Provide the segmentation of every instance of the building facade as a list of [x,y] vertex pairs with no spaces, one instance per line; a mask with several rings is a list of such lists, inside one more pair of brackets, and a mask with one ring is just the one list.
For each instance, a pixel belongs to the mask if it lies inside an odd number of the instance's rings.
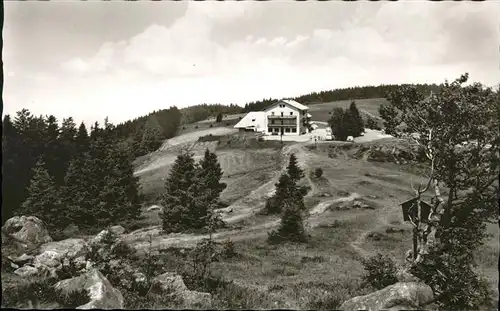
[[267,135],[299,135],[306,134],[309,129],[310,118],[311,116],[308,112],[308,107],[292,100],[281,100],[264,110],[265,114],[266,132]]

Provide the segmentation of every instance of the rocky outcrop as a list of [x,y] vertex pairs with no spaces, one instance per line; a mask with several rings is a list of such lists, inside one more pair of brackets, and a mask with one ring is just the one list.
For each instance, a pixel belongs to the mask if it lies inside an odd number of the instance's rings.
[[206,293],[189,290],[185,284],[181,276],[174,273],[168,272],[154,278],[152,282],[152,294],[159,294],[163,296],[168,296],[174,298],[180,298],[182,301],[183,308],[203,309],[210,308],[212,301],[212,297],[210,293]]
[[108,229],[103,230],[98,234],[90,241],[92,245],[93,244],[96,244],[101,243],[104,239],[110,232],[116,237],[125,233],[125,229],[121,226],[113,226]]
[[2,228],[2,232],[13,238],[19,242],[27,244],[26,247],[33,246],[38,246],[44,243],[51,242],[52,240],[47,229],[46,228],[44,222],[38,218],[34,216],[16,216],[7,220]]
[[19,276],[24,277],[30,277],[38,275],[39,273],[38,269],[34,267],[27,265],[15,270],[14,273]]
[[40,254],[35,257],[33,261],[35,268],[54,276],[56,271],[62,268],[64,264],[69,265],[69,261],[73,261],[77,267],[77,268],[82,269],[86,266],[86,258],[90,251],[89,246],[85,240],[81,239],[68,239],[60,241],[47,243],[40,247]]
[[124,299],[120,291],[114,288],[106,278],[102,274],[102,273],[95,269],[92,269],[85,274],[69,279],[63,280],[55,284],[55,288],[61,291],[62,294],[69,294],[76,291],[86,290],[90,298],[89,302],[76,308],[79,309],[124,309]]
[[403,310],[420,309],[425,305],[429,303],[433,300],[433,294],[432,290],[429,286],[422,283],[410,282],[399,282],[383,289],[363,296],[355,297],[343,303],[339,309],[346,311],[351,310],[368,310],[372,311],[379,310]]

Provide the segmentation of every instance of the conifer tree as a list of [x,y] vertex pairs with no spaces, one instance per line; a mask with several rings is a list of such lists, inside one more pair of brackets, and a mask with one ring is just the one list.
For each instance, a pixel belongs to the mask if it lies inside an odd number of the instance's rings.
[[303,171],[298,165],[297,156],[296,158],[295,154],[291,154],[290,156],[289,163],[287,167],[287,172],[289,177],[291,178],[292,182],[296,182],[300,180],[300,179],[304,177],[304,173]]
[[75,140],[76,148],[76,153],[78,154],[82,154],[88,151],[89,149],[90,140],[85,124],[82,122],[79,127],[76,136]]
[[145,127],[144,125],[144,130],[141,141],[141,148],[143,152],[147,153],[153,151],[157,149],[161,146],[163,137],[163,130],[160,125],[157,119],[154,115],[151,115],[146,122]]
[[43,154],[47,169],[52,177],[53,177],[56,184],[63,178],[65,173],[64,168],[63,161],[61,157],[63,150],[61,149],[59,137],[60,131],[57,118],[53,115],[49,115],[44,120],[46,124],[46,131],[44,137]]
[[61,196],[62,204],[68,212],[68,218],[71,222],[80,226],[92,226],[96,223],[95,212],[98,201],[99,189],[93,184],[92,171],[92,160],[87,152],[73,158],[71,161],[64,179],[65,183],[61,190]]
[[19,141],[20,136],[9,115],[6,115],[3,120],[2,143],[2,207],[2,220],[5,221],[14,215],[18,210],[24,198],[22,189],[19,187],[22,183],[19,173],[21,170],[22,162],[21,164],[19,154],[21,151]]
[[350,134],[354,137],[358,137],[359,136],[363,133],[364,129],[364,122],[354,101],[352,101],[349,108],[348,113],[349,113],[352,124],[351,125],[351,130]]
[[189,209],[194,205],[194,201],[197,194],[193,192],[197,188],[196,181],[197,166],[191,153],[183,151],[177,158],[165,183],[165,191],[162,196],[161,203],[164,208],[161,215],[162,221],[162,227],[165,232],[178,232],[190,228],[189,219]]
[[332,113],[332,115],[329,121],[328,120],[329,125],[332,130],[332,134],[334,135],[336,140],[345,141],[348,135],[346,129],[345,118],[345,114],[343,109],[339,107],[340,108],[335,108]]
[[76,154],[76,138],[77,132],[76,125],[73,121],[72,117],[63,119],[60,131],[59,140],[58,144],[60,148],[59,157],[60,158],[59,165],[58,175],[54,176],[56,183],[61,186],[64,184],[64,176],[65,176],[71,160]]
[[204,158],[200,160],[199,165],[199,172],[198,174],[201,180],[202,185],[206,190],[209,194],[207,200],[212,203],[217,203],[221,192],[226,188],[226,184],[220,182],[223,174],[220,164],[215,153],[213,153],[207,148],[205,151]]
[[40,158],[36,164],[34,171],[33,177],[30,182],[28,189],[29,196],[22,205],[22,209],[25,214],[35,216],[45,221],[48,226],[53,227],[57,227],[64,226],[65,222],[62,212],[57,189],[53,180],[46,168],[44,161]]
[[303,220],[302,212],[301,207],[296,203],[298,202],[288,199],[283,202],[283,212],[281,218],[280,224],[277,230],[274,230],[269,233],[269,237],[268,239],[270,243],[279,243],[284,241],[297,242],[302,242],[306,241],[306,237]]

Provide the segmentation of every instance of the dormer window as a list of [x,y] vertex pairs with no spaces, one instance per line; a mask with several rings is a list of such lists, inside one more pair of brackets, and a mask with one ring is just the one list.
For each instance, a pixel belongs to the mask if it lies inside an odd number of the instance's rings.
[[275,113],[274,110],[272,113],[271,111],[271,115],[273,115],[274,117]]
[[293,115],[293,112],[290,112],[290,115]]
[[252,122],[255,122],[255,119],[252,119]]

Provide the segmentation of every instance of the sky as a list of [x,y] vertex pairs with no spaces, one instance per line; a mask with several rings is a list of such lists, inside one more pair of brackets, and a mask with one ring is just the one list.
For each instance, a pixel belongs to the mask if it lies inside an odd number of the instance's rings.
[[500,2],[490,1],[480,3],[447,1],[438,3],[424,1],[400,2],[298,2],[284,1],[262,2],[219,2],[165,1],[161,2],[85,1],[5,1],[3,37],[4,87],[3,92],[4,116],[26,108],[36,114],[52,114],[60,119],[71,116],[78,122],[92,123],[108,117],[111,122],[117,123],[172,106],[183,107],[204,103],[240,104],[265,98],[294,97],[312,92],[354,86],[400,83],[439,83],[457,78],[467,71],[471,79],[493,87],[500,82]]

